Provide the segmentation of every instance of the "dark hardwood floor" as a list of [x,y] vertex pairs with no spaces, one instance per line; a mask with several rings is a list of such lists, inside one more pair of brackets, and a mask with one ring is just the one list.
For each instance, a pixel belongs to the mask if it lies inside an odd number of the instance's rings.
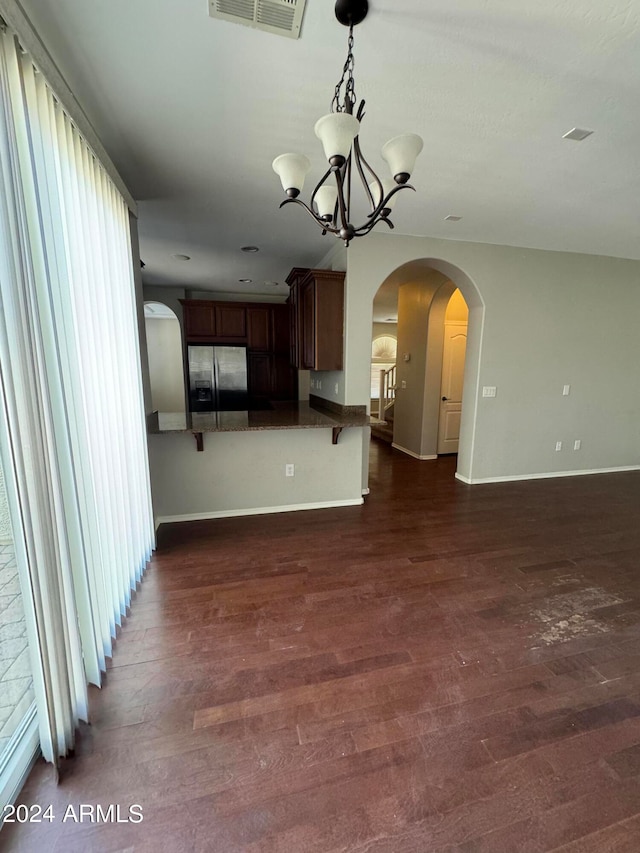
[[[156,554],[120,636],[104,689],[92,691],[92,725],[82,727],[75,758],[67,760],[59,787],[44,763],[35,767],[21,798],[22,803],[52,805],[57,819],[51,824],[6,827],[0,835],[2,849],[33,851],[214,851],[218,853],[540,853],[640,852],[640,472],[469,487],[454,480],[454,458],[421,463],[374,442],[371,493],[364,506],[163,526]],[[119,804],[122,821],[132,803],[142,806],[143,822],[96,824],[60,820],[68,804]]]

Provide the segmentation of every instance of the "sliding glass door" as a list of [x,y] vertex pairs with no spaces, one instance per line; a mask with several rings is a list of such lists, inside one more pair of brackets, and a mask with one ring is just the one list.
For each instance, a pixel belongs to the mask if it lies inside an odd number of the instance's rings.
[[[30,647],[30,611],[28,599],[26,609],[12,528],[6,480],[0,457],[0,815],[5,805],[11,800],[21,785],[39,746]],[[0,440],[4,441],[5,436],[0,436]]]

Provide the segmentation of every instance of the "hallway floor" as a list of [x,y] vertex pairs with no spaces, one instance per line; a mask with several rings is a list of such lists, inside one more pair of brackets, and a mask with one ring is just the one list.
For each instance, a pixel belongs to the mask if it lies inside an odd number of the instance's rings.
[[[538,853],[638,853],[640,841],[640,472],[468,487],[454,479],[455,458],[420,463],[380,443],[372,443],[371,491],[364,506],[162,526],[157,552],[120,636],[103,691],[92,690],[93,723],[82,729],[75,758],[67,760],[58,788],[48,767],[37,764],[22,795],[23,804],[53,805],[54,822],[6,827],[0,836],[3,851],[213,851],[217,853]],[[63,816],[68,805],[118,804],[124,821],[132,804],[142,805],[143,822],[98,824]]]

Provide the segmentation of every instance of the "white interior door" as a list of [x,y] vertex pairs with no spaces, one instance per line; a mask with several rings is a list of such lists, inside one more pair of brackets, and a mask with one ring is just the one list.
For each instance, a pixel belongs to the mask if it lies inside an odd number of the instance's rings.
[[438,454],[456,453],[458,449],[461,415],[465,357],[467,336],[467,324],[462,322],[447,322],[445,326],[441,388],[441,395],[438,435]]

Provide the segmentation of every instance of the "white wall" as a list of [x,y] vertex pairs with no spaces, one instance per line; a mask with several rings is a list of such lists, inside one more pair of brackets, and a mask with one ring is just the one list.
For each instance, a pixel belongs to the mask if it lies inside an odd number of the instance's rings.
[[[346,356],[345,403],[361,404],[367,401],[373,296],[382,282],[405,264],[415,280],[416,269],[436,268],[459,286],[470,309],[460,454],[458,461],[458,473],[471,482],[634,467],[640,466],[640,389],[634,377],[640,360],[640,337],[635,330],[640,313],[640,261],[423,238],[373,234],[349,246],[346,305]],[[484,398],[478,393],[482,386],[497,386],[496,398]],[[583,442],[581,451],[572,451],[575,438]],[[562,396],[563,384],[571,384],[571,395]],[[561,439],[564,450],[555,453],[555,443]]]
[[[180,325],[182,339],[184,342],[184,324],[182,304],[179,300],[185,298],[185,288],[148,285],[144,285],[142,289],[142,310],[145,302],[158,302],[167,306],[174,312]],[[154,410],[151,399],[151,392],[150,373],[145,333],[145,338],[141,345],[143,384],[150,390],[145,395],[145,405],[147,414]],[[187,405],[185,400],[183,408]]]
[[185,392],[182,339],[178,319],[155,318],[145,317],[145,324],[152,406],[153,410],[164,412],[185,412]]
[[158,302],[163,304],[170,308],[174,312],[182,327],[183,321],[183,310],[180,300],[186,298],[186,292],[184,288],[145,284],[143,287],[143,296],[144,302]]
[[[362,503],[361,478],[362,428],[344,429],[336,446],[331,443],[331,429],[268,430],[204,434],[204,452],[197,452],[194,437],[188,434],[149,435],[149,445],[152,491],[156,524],[166,520],[186,520],[193,517],[215,517],[310,508],[326,505],[338,506]],[[285,477],[285,466],[288,462],[295,464],[295,477]]]

